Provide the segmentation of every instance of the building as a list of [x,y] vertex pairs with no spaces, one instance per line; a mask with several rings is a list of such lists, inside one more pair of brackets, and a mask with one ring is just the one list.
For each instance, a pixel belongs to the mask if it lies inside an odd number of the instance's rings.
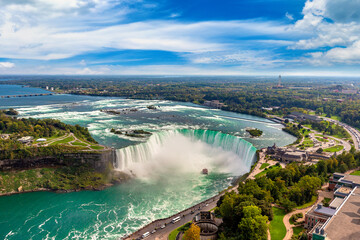
[[325,207],[321,204],[319,204],[314,206],[306,213],[305,218],[305,222],[304,227],[307,229],[312,229],[319,223],[325,223],[328,219],[328,218],[333,216],[335,213],[336,211],[337,210],[329,207]]
[[39,142],[45,142],[47,140],[44,138],[40,138],[35,141]]
[[219,100],[213,100],[211,101],[205,101],[203,105],[206,106],[214,108],[216,108],[220,109],[225,106],[225,104],[220,102]]
[[347,197],[343,200],[341,204],[336,210],[334,214],[325,221],[327,222],[317,224],[308,234],[309,239],[318,240],[335,240],[339,239],[344,240],[355,240],[360,239],[360,188],[355,187]]
[[360,177],[358,176],[340,173],[334,173],[332,177],[329,180],[329,189],[333,191],[335,191],[342,187],[347,187],[352,189],[353,188],[357,186],[358,187],[360,187]]
[[308,152],[304,151],[297,150],[284,147],[277,147],[275,143],[274,144],[272,147],[268,147],[267,149],[267,153],[277,160],[288,163],[295,162],[301,162],[308,161],[310,156]]
[[346,94],[356,94],[359,92],[356,90],[344,90],[344,88],[341,92],[341,93]]
[[213,213],[209,212],[201,212],[194,216],[193,223],[199,227],[200,227],[200,240],[213,240],[217,239],[218,226],[216,223],[215,218]]
[[17,140],[24,144],[27,144],[32,142],[34,138],[31,136],[27,136],[23,137]]
[[293,119],[298,121],[302,121],[307,120],[318,122],[322,121],[322,119],[314,115],[310,115],[298,112],[293,112],[291,113],[287,116],[285,117],[288,118]]
[[306,214],[304,227],[308,229],[308,240],[333,240],[340,239],[345,240],[360,239],[360,176],[354,176],[346,174],[334,173],[332,178],[330,178],[329,189],[334,190],[334,198],[329,205],[329,207],[325,207],[320,204],[311,208]]
[[10,134],[0,134],[0,139],[5,140],[10,139]]

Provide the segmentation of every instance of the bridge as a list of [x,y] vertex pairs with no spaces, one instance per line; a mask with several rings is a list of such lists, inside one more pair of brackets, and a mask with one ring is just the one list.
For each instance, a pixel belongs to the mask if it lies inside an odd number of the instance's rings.
[[43,93],[41,94],[31,94],[15,95],[4,95],[0,97],[3,98],[9,98],[24,97],[29,97],[40,96],[44,96],[53,95],[53,93]]

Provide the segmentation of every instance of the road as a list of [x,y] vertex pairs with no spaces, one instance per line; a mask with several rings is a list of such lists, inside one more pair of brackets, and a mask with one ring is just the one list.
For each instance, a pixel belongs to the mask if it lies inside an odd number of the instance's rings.
[[[149,224],[128,237],[122,238],[124,240],[141,239],[142,235],[147,232],[151,232],[156,228],[156,232],[144,239],[149,239],[167,240],[170,233],[177,228],[191,221],[195,216],[195,215],[201,211],[209,211],[217,206],[216,204],[222,194],[211,198],[203,202],[189,208],[168,218],[155,221]],[[172,219],[178,216],[181,216],[181,220],[175,223],[171,223]],[[166,227],[162,229],[160,227],[164,224]]]
[[346,130],[348,131],[348,132],[351,136],[353,140],[355,149],[358,150],[359,150],[360,140],[360,132],[356,129],[346,124],[336,120],[324,117],[322,117],[323,119],[337,124],[341,126]]

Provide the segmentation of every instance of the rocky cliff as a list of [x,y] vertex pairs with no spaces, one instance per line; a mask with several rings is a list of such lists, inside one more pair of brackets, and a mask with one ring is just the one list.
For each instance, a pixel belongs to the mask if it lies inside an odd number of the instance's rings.
[[91,167],[97,171],[102,172],[110,167],[111,169],[115,160],[116,156],[115,150],[109,148],[109,150],[98,152],[89,152],[67,153],[63,153],[55,156],[37,157],[33,158],[17,159],[8,160],[10,159],[4,159],[0,160],[0,171],[9,170],[17,170],[33,168],[51,167],[60,166],[75,166],[86,165]]

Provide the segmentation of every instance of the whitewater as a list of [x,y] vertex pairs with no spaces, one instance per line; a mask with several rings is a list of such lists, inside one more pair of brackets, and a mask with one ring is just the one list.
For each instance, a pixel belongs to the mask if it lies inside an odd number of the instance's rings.
[[[0,239],[116,239],[132,232],[158,218],[164,218],[213,196],[229,186],[232,178],[248,172],[255,158],[256,150],[271,145],[276,141],[277,145],[282,146],[293,142],[295,138],[282,131],[280,125],[262,118],[212,109],[189,103],[183,103],[159,100],[150,101],[99,97],[64,95],[55,95],[24,99],[0,99],[1,108],[15,107],[20,113],[20,117],[47,118],[55,118],[70,124],[78,124],[88,128],[92,136],[100,143],[114,148],[117,154],[114,166],[118,171],[126,171],[136,176],[131,181],[100,191],[86,191],[61,194],[46,192],[39,192],[9,196],[0,198]],[[144,138],[137,138],[111,133],[111,128],[126,130],[143,130],[151,132],[151,136]],[[99,110],[110,108],[120,110],[130,108],[138,109],[137,113],[122,115],[109,115]],[[245,130],[249,127],[261,129],[264,133],[260,138],[251,138]],[[148,110],[147,105],[158,105],[158,110]],[[209,171],[208,176],[200,173],[206,167]]]

